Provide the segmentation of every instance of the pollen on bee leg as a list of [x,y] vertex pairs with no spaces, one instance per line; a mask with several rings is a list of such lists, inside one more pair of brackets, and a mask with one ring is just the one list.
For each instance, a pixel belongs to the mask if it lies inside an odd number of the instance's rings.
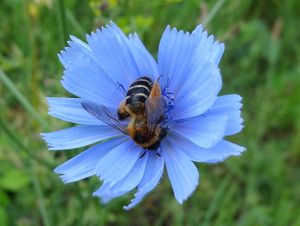
[[130,116],[126,108],[126,104],[125,100],[123,100],[120,105],[118,109],[118,112],[117,112],[119,120],[123,120]]

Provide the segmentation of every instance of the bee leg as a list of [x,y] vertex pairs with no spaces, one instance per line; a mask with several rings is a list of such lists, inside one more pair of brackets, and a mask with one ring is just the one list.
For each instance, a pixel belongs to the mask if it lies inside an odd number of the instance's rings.
[[118,118],[119,120],[123,120],[127,118],[128,116],[129,118],[129,114],[126,107],[126,103],[125,100],[123,100],[120,105],[118,109],[117,115],[118,113]]
[[163,73],[162,75],[161,73],[157,79],[157,82],[159,82],[160,78],[163,77]]
[[158,149],[156,151],[156,155],[159,157],[161,157],[161,150],[159,146]]
[[145,149],[139,158],[143,158],[146,153],[146,151]]
[[121,83],[117,82],[118,86],[119,89],[121,87],[125,94],[127,93],[124,87]]

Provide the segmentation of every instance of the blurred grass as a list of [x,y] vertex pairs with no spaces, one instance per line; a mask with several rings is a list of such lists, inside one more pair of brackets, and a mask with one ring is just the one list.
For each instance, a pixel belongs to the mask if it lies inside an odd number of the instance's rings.
[[[298,28],[300,21],[300,2],[296,0],[283,2],[275,0],[264,1],[238,0],[201,1],[163,0],[144,1],[106,0],[75,1],[49,0],[2,0],[0,10],[0,67],[1,71],[0,88],[0,225],[151,225],[197,225],[282,226],[300,226],[299,206],[300,198],[300,104],[300,32]],[[181,206],[176,203],[169,184],[165,176],[159,186],[143,202],[139,207],[127,212],[123,211],[121,207],[130,201],[130,195],[122,197],[104,206],[90,195],[100,183],[94,178],[65,186],[52,171],[53,168],[79,151],[57,152],[49,152],[38,134],[47,129],[54,130],[69,125],[48,117],[45,96],[68,96],[59,83],[62,71],[56,55],[64,46],[67,34],[72,34],[84,39],[86,33],[107,22],[112,19],[127,32],[137,31],[150,51],[155,55],[161,34],[167,24],[191,31],[198,23],[205,23],[207,29],[226,44],[226,50],[221,65],[224,85],[222,93],[240,93],[244,98],[243,114],[246,123],[244,131],[231,139],[247,147],[248,151],[240,157],[233,157],[218,165],[198,165],[201,172],[201,183],[192,197]]]

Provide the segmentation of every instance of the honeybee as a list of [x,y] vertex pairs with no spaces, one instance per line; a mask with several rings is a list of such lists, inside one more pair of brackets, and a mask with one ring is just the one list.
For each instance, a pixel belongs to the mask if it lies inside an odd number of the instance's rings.
[[[138,145],[148,150],[156,150],[159,146],[162,139],[167,135],[167,129],[160,126],[164,119],[164,115],[165,101],[161,93],[161,89],[158,81],[153,81],[147,77],[140,77],[130,85],[125,98],[121,103],[116,114],[113,113],[107,108],[102,105],[98,105],[94,103],[85,101],[81,103],[85,110],[103,122],[119,130],[123,133],[129,135],[134,141]],[[126,119],[130,120],[126,126]]]

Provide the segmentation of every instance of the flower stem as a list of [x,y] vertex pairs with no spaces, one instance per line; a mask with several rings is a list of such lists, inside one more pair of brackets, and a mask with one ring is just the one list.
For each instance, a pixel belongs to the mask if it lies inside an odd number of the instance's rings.
[[32,153],[31,149],[27,148],[14,134],[8,127],[4,122],[0,116],[0,127],[5,133],[13,142],[15,144],[22,150],[31,158],[44,165],[50,169],[53,169],[54,167],[52,164],[38,157]]
[[38,114],[30,103],[18,89],[8,77],[0,68],[0,81],[2,80],[4,84],[12,93],[21,104],[28,112],[31,115],[38,121],[43,128],[44,129],[48,129],[49,127],[47,122]]
[[217,2],[210,11],[206,18],[204,19],[203,24],[205,26],[214,18],[217,13],[221,8],[224,4],[226,0],[218,0]]
[[64,46],[66,42],[67,42],[68,38],[68,32],[66,18],[66,11],[64,3],[64,0],[56,0],[58,1],[59,13],[60,20],[62,32],[63,36],[62,37]]

